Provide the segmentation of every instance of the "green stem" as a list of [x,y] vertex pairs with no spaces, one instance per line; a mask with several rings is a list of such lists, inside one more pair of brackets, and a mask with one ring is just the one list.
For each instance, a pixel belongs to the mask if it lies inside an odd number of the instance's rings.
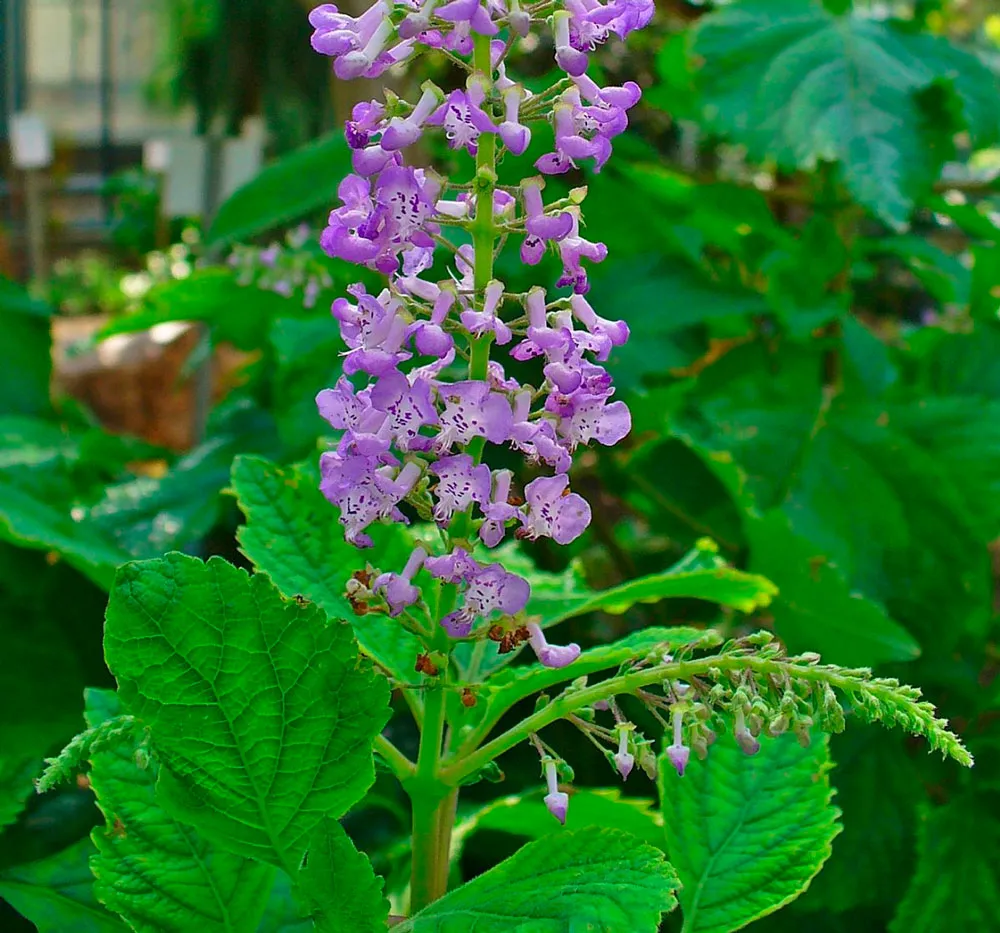
[[[424,711],[424,719],[415,776],[404,785],[411,798],[413,814],[412,822],[411,913],[415,913],[446,893],[440,882],[442,872],[439,862],[441,855],[441,818],[440,809],[446,801],[448,790],[439,780],[438,771],[445,724],[445,692],[440,684],[432,684],[428,688]],[[444,871],[445,885],[448,877]]]
[[402,781],[406,779],[415,773],[415,765],[388,739],[382,735],[378,735],[375,740],[375,748],[392,770],[395,776]]
[[760,675],[791,675],[797,679],[826,684],[848,694],[861,690],[892,706],[899,703],[899,695],[890,685],[874,680],[864,680],[853,674],[826,667],[750,655],[717,656],[657,665],[605,680],[595,685],[563,694],[471,754],[458,760],[440,772],[440,779],[455,787],[465,778],[479,771],[500,755],[552,723],[596,702],[618,695],[631,694],[643,687],[673,679],[686,680],[706,675],[710,670],[748,669]]

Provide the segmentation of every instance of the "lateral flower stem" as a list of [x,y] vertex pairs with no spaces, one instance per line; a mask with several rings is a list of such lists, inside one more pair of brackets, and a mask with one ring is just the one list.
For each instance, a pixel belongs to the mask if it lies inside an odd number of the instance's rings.
[[[752,655],[716,655],[694,660],[676,661],[638,670],[562,695],[470,754],[461,757],[461,749],[455,760],[439,772],[439,778],[453,787],[483,768],[496,758],[547,726],[585,707],[620,694],[632,694],[644,687],[671,679],[689,680],[712,671],[748,670],[759,675],[770,675],[829,685],[850,696],[863,692],[897,710],[902,702],[898,686],[876,680],[866,680],[836,668],[785,659],[764,658]],[[961,764],[972,764],[971,755],[955,741],[955,747],[948,750]],[[911,697],[909,713],[914,718],[934,719],[929,711],[923,711],[923,718],[917,714],[915,699]]]
[[414,775],[417,765],[408,758],[384,735],[380,733],[375,740],[375,749],[390,767],[393,773],[401,782]]

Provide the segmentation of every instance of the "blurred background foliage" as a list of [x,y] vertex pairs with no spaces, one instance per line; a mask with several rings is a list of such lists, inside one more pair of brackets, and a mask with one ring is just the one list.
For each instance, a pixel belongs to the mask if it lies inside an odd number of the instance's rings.
[[[593,302],[605,316],[628,318],[633,338],[611,363],[636,425],[628,443],[581,456],[573,482],[595,503],[593,528],[572,549],[535,549],[538,566],[559,571],[572,558],[596,588],[665,568],[707,537],[728,561],[773,579],[781,596],[750,619],[706,616],[704,606],[671,602],[573,621],[567,636],[591,645],[652,623],[772,629],[794,650],[817,650],[829,661],[866,666],[921,686],[962,734],[978,761],[970,775],[945,766],[916,744],[855,724],[831,743],[844,829],[824,870],[795,904],[753,926],[762,931],[944,931],[998,928],[1000,879],[982,867],[1000,864],[1000,657],[997,647],[1000,552],[1000,17],[991,2],[850,3],[846,0],[742,0],[712,4],[669,0],[639,44],[596,57],[602,82],[639,81],[645,96],[605,172],[550,181],[550,190],[587,184],[587,233],[607,243],[611,257],[593,273]],[[304,5],[288,0],[176,0],[168,5],[169,49],[150,91],[195,103],[201,125],[264,114],[279,157],[203,225],[178,225],[157,251],[157,191],[134,174],[118,181],[118,241],[104,255],[82,259],[34,296],[0,280],[0,595],[4,615],[0,759],[0,895],[42,884],[22,863],[63,850],[97,820],[86,786],[40,800],[30,797],[36,763],[78,730],[82,687],[109,685],[99,649],[105,592],[117,563],[174,549],[240,560],[234,535],[242,518],[228,490],[231,460],[243,452],[310,466],[325,443],[311,398],[337,378],[340,346],[328,305],[359,272],[322,255],[315,236],[350,158],[338,133],[320,134],[352,101],[308,49]],[[224,392],[192,394],[193,445],[180,452],[106,430],[85,406],[50,392],[50,316],[82,306],[114,314],[99,336],[109,341],[181,320],[198,324],[179,377],[196,383],[220,363],[216,347],[236,348],[235,375]],[[391,788],[379,785],[377,810],[351,818],[350,828],[393,884],[406,873],[405,809]],[[461,871],[479,872],[513,850],[516,830],[485,819],[465,843]],[[557,743],[574,765],[579,788],[613,784],[608,765],[568,729]],[[520,47],[514,69],[534,88],[550,80],[551,48]],[[537,762],[512,754],[502,789],[513,794],[535,788]],[[507,251],[498,273],[514,291],[538,280]],[[76,848],[45,882],[72,898]],[[546,145],[541,132],[528,155],[501,166],[505,178],[517,180]],[[444,172],[469,173],[469,165],[445,149],[421,155]],[[61,929],[58,897],[31,916],[41,929]],[[401,72],[391,82],[405,94],[424,77]],[[455,82],[445,59],[429,63],[436,81]],[[475,785],[466,794],[470,809],[497,789]],[[624,792],[650,798],[653,788],[633,780]],[[336,523],[333,509],[315,515],[316,525]],[[329,559],[360,560],[347,548]]]

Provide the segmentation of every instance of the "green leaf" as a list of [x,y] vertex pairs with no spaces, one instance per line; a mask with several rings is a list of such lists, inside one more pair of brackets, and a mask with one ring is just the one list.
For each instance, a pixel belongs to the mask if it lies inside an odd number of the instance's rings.
[[0,896],[36,926],[38,933],[125,933],[129,928],[100,905],[93,895],[93,880],[88,863],[94,849],[90,839],[84,839],[69,848],[47,858],[16,867],[0,873]]
[[725,736],[712,746],[705,761],[692,761],[682,779],[666,759],[661,761],[660,792],[667,837],[667,851],[682,883],[680,895],[685,933],[730,933],[780,908],[803,892],[830,854],[832,841],[840,830],[828,776],[830,765],[826,736],[814,738],[810,747],[803,749],[794,736],[787,734],[775,739],[763,739],[759,753],[748,759],[730,736]]
[[273,162],[251,181],[239,189],[221,205],[207,235],[208,245],[217,246],[247,239],[320,210],[327,209],[336,202],[336,193],[341,179],[350,172],[350,152],[341,133],[334,133],[323,137]]
[[822,549],[792,529],[785,512],[773,509],[758,520],[748,522],[747,531],[751,546],[751,567],[775,581],[781,595],[772,607],[775,629],[792,652],[809,650],[819,652],[827,662],[848,665],[870,665],[894,661],[911,661],[920,655],[920,645],[901,625],[890,618],[883,605],[852,589],[842,571]]
[[329,620],[318,607],[284,600],[265,575],[251,576],[216,557],[206,563],[175,553],[158,560],[126,564],[117,574],[108,609],[104,649],[125,705],[150,728],[162,766],[156,796],[166,811],[182,821],[194,823],[208,840],[295,874],[310,840],[324,815],[341,815],[358,801],[375,779],[371,745],[388,718],[388,687],[359,661],[351,627]]
[[313,922],[305,916],[306,912],[294,897],[291,880],[285,872],[278,870],[264,914],[258,927],[257,933],[313,933],[314,927]]
[[[703,17],[695,31],[693,52],[703,63],[697,79],[706,124],[748,145],[753,159],[774,158],[782,168],[812,170],[821,161],[839,161],[847,187],[859,203],[898,228],[906,224],[917,195],[928,189],[950,149],[945,116],[939,111],[931,122],[925,115],[926,92],[937,80],[953,90],[967,125],[982,126],[980,92],[973,96],[969,90],[982,72],[975,59],[944,42],[929,44],[896,31],[892,26],[858,11],[836,16],[814,0],[744,0]],[[983,127],[984,139],[993,134]]]
[[387,616],[372,613],[357,619],[345,595],[346,583],[354,571],[363,568],[367,559],[389,570],[403,567],[414,545],[399,525],[370,528],[375,545],[372,550],[364,554],[345,541],[336,511],[318,491],[318,481],[301,468],[283,468],[257,457],[238,457],[233,466],[232,485],[247,520],[237,533],[241,549],[258,570],[266,572],[285,596],[303,595],[317,604],[333,619],[353,620],[357,637],[363,651],[404,683],[420,679],[413,671],[415,659],[422,650],[419,640]]
[[496,867],[446,895],[394,929],[399,933],[506,933],[514,929],[534,933],[572,933],[589,929],[656,933],[663,914],[674,908],[677,879],[661,852],[618,830],[590,828],[550,836],[530,843]]
[[21,287],[0,276],[0,331],[4,335],[0,347],[0,410],[6,415],[40,415],[50,412],[51,341],[49,316],[52,309],[32,299]]
[[995,927],[1000,911],[1000,882],[996,870],[1000,857],[1000,822],[997,818],[999,800],[995,793],[977,795],[970,793],[951,801],[947,805],[925,812],[918,830],[918,866],[910,887],[890,927],[891,933],[949,933],[961,930],[987,930]]
[[618,789],[584,789],[572,793],[565,826],[554,820],[546,818],[541,790],[497,799],[458,821],[452,835],[452,861],[456,860],[475,833],[481,831],[495,831],[536,839],[592,827],[613,827],[631,835],[645,844],[660,848],[664,847],[662,818],[653,801],[645,798],[624,797]]
[[34,789],[33,780],[40,770],[40,762],[32,758],[14,757],[8,754],[0,755],[0,830],[16,821],[24,809]]
[[225,268],[210,267],[193,272],[188,278],[171,280],[156,286],[145,296],[143,310],[116,318],[103,328],[98,336],[102,339],[118,334],[145,331],[159,324],[172,321],[200,321],[210,325],[214,341],[231,343],[239,349],[249,352],[266,346],[268,332],[273,321],[280,317],[286,317],[302,310],[296,303],[274,292],[251,285],[241,285],[233,271]]
[[318,933],[340,933],[347,930],[353,933],[384,933],[390,907],[382,892],[383,883],[375,874],[367,857],[356,849],[352,840],[336,819],[327,818],[321,825],[309,848],[307,860],[300,873],[303,892],[316,906],[313,918]]
[[[184,933],[196,929],[211,933],[239,933],[256,928],[269,895],[274,869],[224,851],[218,851],[201,839],[193,828],[178,822],[162,810],[155,798],[156,762],[141,770],[136,760],[137,746],[133,738],[124,738],[93,754],[89,777],[107,825],[94,830],[91,837],[98,852],[91,859],[97,897],[141,933]],[[111,691],[87,691],[87,726],[94,728],[120,712],[116,695]]]

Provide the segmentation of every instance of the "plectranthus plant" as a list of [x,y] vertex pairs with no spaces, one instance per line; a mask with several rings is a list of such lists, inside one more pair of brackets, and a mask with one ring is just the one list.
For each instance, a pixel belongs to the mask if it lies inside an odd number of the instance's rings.
[[[426,54],[446,58],[462,78],[454,88],[424,82],[410,102],[394,93],[356,105],[345,128],[353,164],[319,241],[328,254],[382,276],[381,288],[352,284],[331,308],[343,341],[342,376],[316,402],[337,440],[319,460],[318,485],[309,468],[284,469],[250,457],[236,462],[232,486],[247,519],[239,543],[258,573],[174,554],[120,568],[108,610],[105,649],[119,692],[88,695],[88,730],[49,765],[41,790],[84,768],[108,823],[95,831],[92,864],[99,900],[138,930],[211,929],[362,931],[571,931],[653,932],[680,900],[686,930],[734,931],[797,897],[821,867],[840,828],[831,794],[827,738],[852,720],[898,726],[964,765],[972,759],[915,688],[787,650],[767,631],[756,633],[736,615],[765,607],[775,591],[768,581],[726,565],[708,539],[671,569],[606,591],[591,591],[577,574],[542,574],[530,561],[538,539],[571,546],[592,521],[592,506],[572,485],[573,462],[584,448],[611,447],[628,439],[632,421],[605,364],[630,335],[622,309],[592,306],[587,273],[608,254],[585,220],[586,189],[554,181],[570,172],[602,170],[641,95],[638,85],[605,86],[587,75],[591,53],[648,25],[655,6],[642,0],[379,1],[356,17],[326,3],[311,12],[314,50],[329,57],[337,79],[378,78],[403,65],[412,79]],[[491,827],[503,829],[505,811],[535,840],[479,878],[461,885],[457,855],[484,815],[459,799],[464,785],[504,779],[503,756],[518,747],[537,758],[538,788],[497,802]],[[377,769],[396,778],[411,802],[406,880],[380,878],[338,821],[350,808],[365,808]],[[622,640],[585,649],[551,632],[559,622],[597,609],[617,612],[675,595],[718,603],[726,628],[640,628]],[[574,728],[606,758],[608,782],[647,780],[661,812],[627,802],[617,791],[575,787],[572,756],[561,750],[557,722]],[[550,48],[561,77],[548,89],[531,93],[508,66],[508,55],[534,32]],[[554,279],[514,292],[495,271],[505,250],[525,267],[562,268]],[[468,165],[462,176],[445,177],[424,162],[428,135],[437,133]],[[498,184],[499,161],[524,167],[519,185]],[[410,717],[420,740],[407,750],[402,716]],[[526,155],[533,138],[552,141],[535,159]],[[405,710],[391,722],[390,690]]]

